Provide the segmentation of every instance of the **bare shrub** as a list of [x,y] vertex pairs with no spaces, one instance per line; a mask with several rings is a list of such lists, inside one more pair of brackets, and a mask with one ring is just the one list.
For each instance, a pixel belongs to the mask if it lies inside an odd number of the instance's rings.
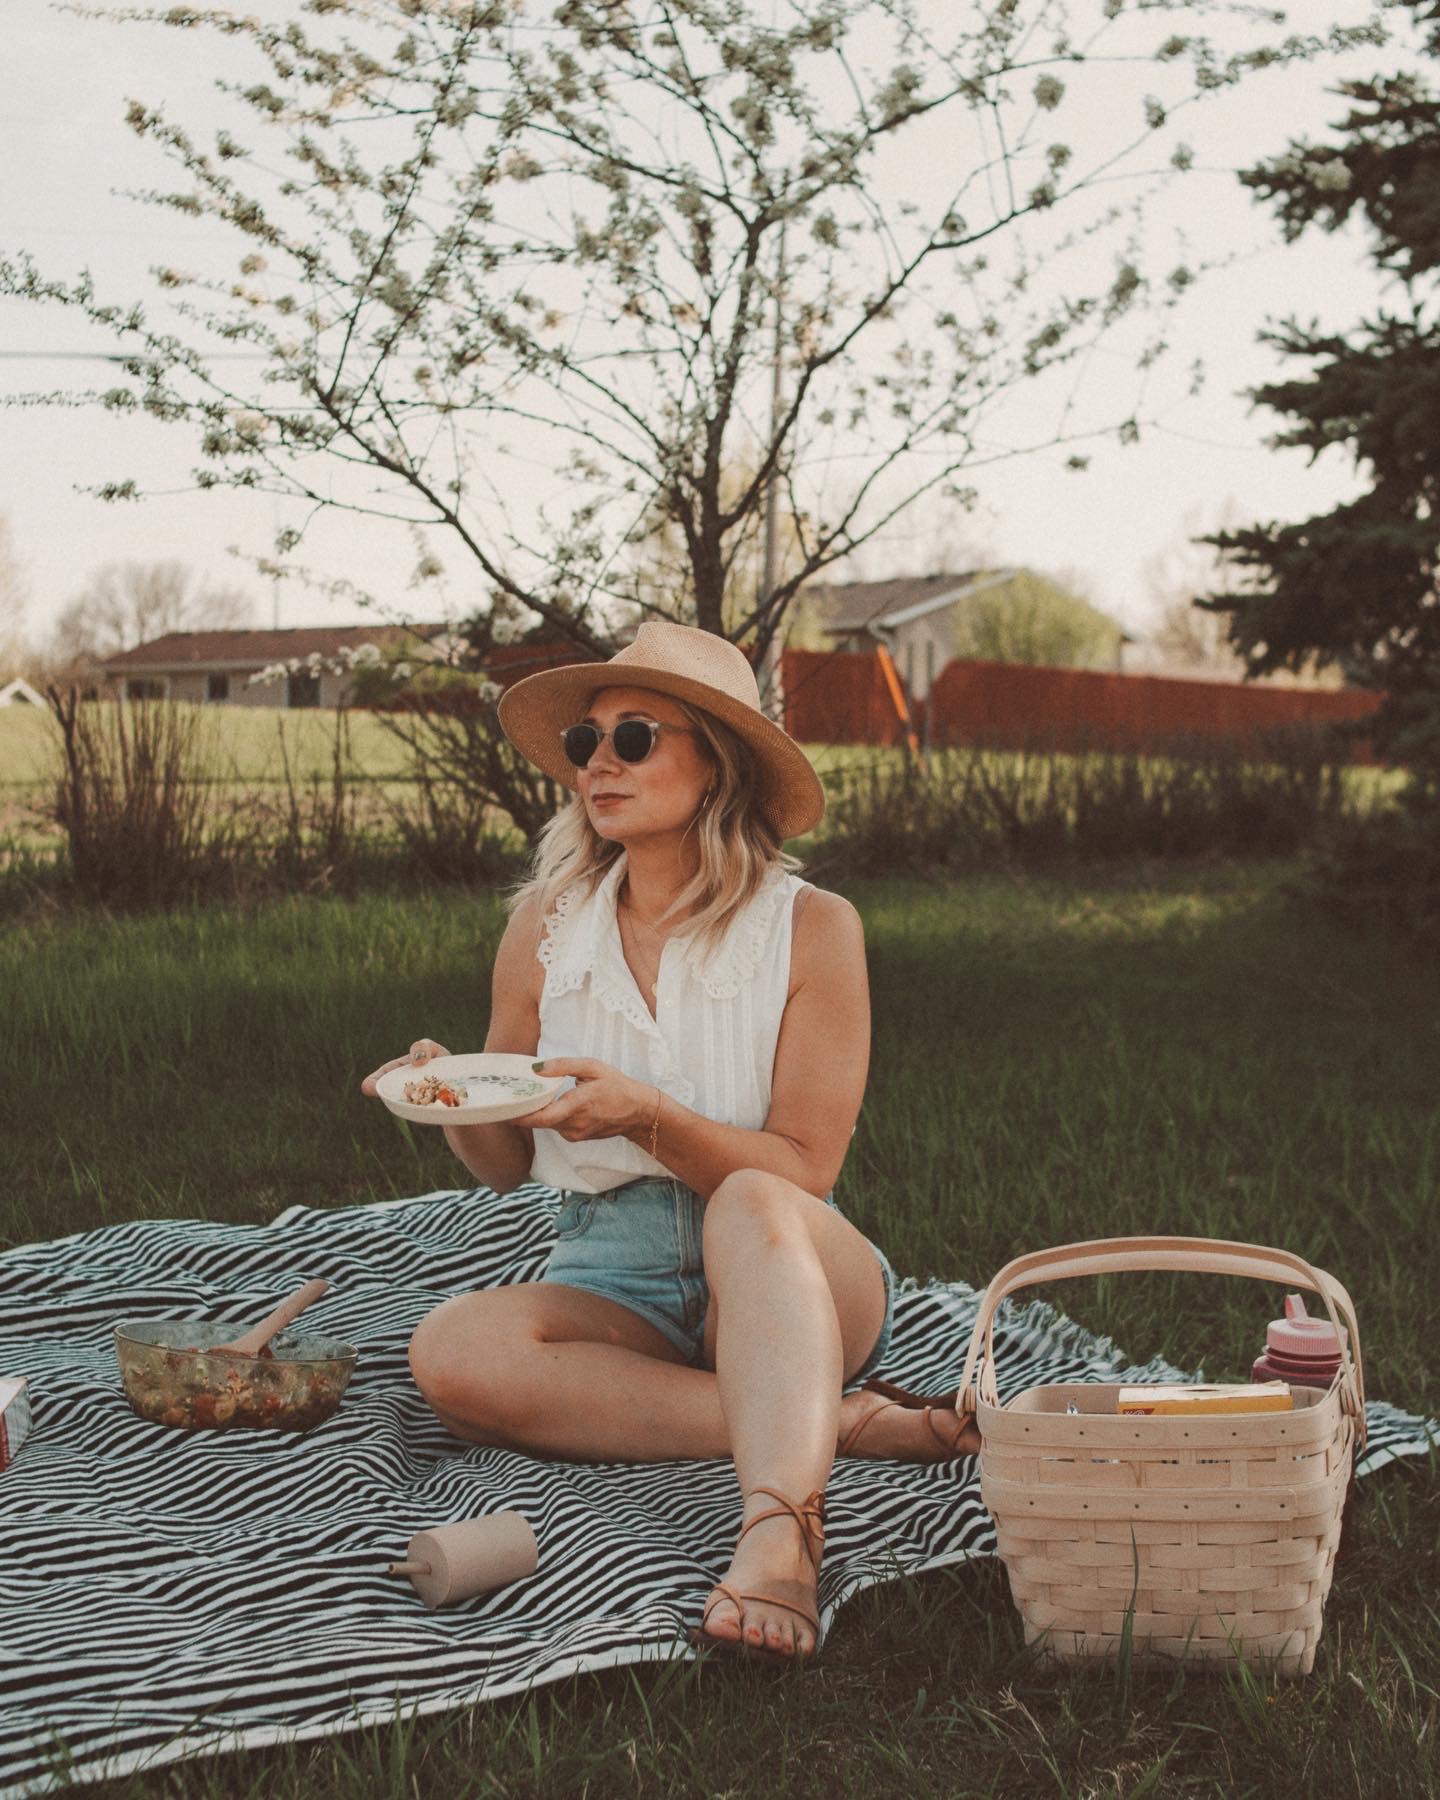
[[1096,749],[1065,753],[1040,744],[1015,750],[978,746],[937,751],[923,763],[889,753],[869,758],[830,777],[831,799],[816,865],[856,874],[946,873],[1012,860],[1289,854],[1315,843],[1324,829],[1351,811],[1342,765],[1323,733],[1289,728],[1268,735],[1249,750],[1222,739],[1179,739],[1154,752]]
[[276,727],[283,782],[283,799],[265,834],[273,873],[282,886],[326,886],[349,873],[357,847],[357,797],[356,776],[348,708],[337,708],[329,748],[329,765],[327,771],[304,780],[297,775],[287,743],[282,716]]
[[459,680],[442,687],[407,690],[374,715],[409,751],[417,795],[415,804],[397,814],[397,824],[412,850],[429,835],[442,862],[462,835],[482,833],[488,819],[497,831],[507,817],[525,840],[532,843],[565,797],[565,790],[526,759],[501,732],[495,704],[499,690],[487,680]]
[[220,887],[252,835],[240,807],[225,799],[209,779],[206,762],[207,734],[197,710],[167,701],[88,702],[51,684],[46,696],[59,728],[60,767],[48,815],[66,834],[71,885],[83,897],[122,906],[163,905]]
[[497,816],[495,808],[456,783],[417,764],[413,779],[414,785],[404,801],[392,803],[391,816],[404,846],[409,868],[439,881],[491,885],[503,883],[518,874],[523,840]]

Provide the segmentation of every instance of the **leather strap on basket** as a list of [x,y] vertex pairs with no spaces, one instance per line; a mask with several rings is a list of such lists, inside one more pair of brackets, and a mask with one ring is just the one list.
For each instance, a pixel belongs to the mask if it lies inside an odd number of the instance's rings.
[[1338,1334],[1343,1320],[1349,1334],[1349,1352],[1336,1376],[1342,1404],[1355,1418],[1359,1446],[1365,1443],[1364,1386],[1359,1334],[1352,1301],[1341,1283],[1292,1252],[1239,1242],[1185,1237],[1128,1237],[1086,1241],[1022,1255],[1004,1266],[986,1287],[976,1319],[955,1406],[959,1413],[974,1412],[977,1396],[991,1406],[999,1403],[994,1370],[994,1318],[1001,1302],[1020,1288],[1076,1277],[1128,1271],[1168,1271],[1226,1274],[1302,1287],[1319,1295]]

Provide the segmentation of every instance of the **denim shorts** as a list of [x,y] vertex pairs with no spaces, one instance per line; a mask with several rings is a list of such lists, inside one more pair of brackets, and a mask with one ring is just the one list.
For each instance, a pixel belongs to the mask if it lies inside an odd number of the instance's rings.
[[[565,1192],[557,1219],[556,1242],[543,1280],[587,1291],[619,1303],[655,1326],[696,1368],[702,1365],[704,1324],[710,1296],[702,1261],[703,1200],[693,1189],[673,1178],[644,1178],[601,1193]],[[864,1364],[846,1385],[851,1388],[873,1373],[887,1353],[893,1327],[895,1279],[891,1265],[879,1247],[872,1245],[885,1283],[885,1311],[879,1334]]]

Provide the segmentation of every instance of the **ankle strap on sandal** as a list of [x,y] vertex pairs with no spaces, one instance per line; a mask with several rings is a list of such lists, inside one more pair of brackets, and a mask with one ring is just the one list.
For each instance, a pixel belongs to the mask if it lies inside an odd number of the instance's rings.
[[813,1566],[818,1574],[824,1543],[824,1490],[814,1490],[798,1506],[779,1491],[767,1486],[758,1485],[749,1490],[749,1494],[764,1493],[779,1501],[780,1505],[757,1514],[742,1525],[736,1543],[753,1527],[768,1519],[788,1514],[800,1527],[804,1544]]

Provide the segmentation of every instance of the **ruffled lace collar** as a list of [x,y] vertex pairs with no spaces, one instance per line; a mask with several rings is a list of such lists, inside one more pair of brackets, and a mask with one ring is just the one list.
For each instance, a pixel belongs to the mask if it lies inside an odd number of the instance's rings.
[[772,935],[777,909],[792,883],[780,869],[772,869],[748,904],[732,919],[721,941],[709,950],[697,942],[685,943],[680,952],[707,995],[715,999],[733,999],[755,975]]
[[610,1011],[617,1012],[643,1032],[656,1033],[659,1028],[639,992],[619,945],[617,899],[627,860],[622,853],[587,902],[584,885],[578,882],[561,891],[545,924],[544,934],[536,955],[547,971],[543,990],[549,995],[561,994],[580,988],[589,978],[597,998]]

